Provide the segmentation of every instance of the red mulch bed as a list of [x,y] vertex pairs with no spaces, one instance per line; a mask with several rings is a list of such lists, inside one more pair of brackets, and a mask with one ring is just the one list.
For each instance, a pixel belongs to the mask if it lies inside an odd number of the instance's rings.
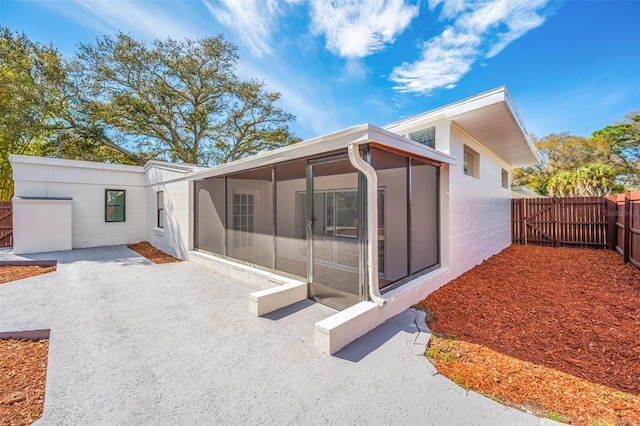
[[46,373],[48,350],[48,338],[35,341],[20,339],[0,340],[0,424],[7,425],[25,425],[30,424],[41,417],[44,406]]
[[51,272],[56,270],[56,266],[6,266],[2,265],[4,266],[0,266],[0,284],[26,278]]
[[144,241],[139,243],[126,245],[128,248],[136,252],[154,263],[159,264],[175,262],[180,262],[181,260],[174,257],[158,249],[150,244],[149,242]]
[[433,313],[436,320],[428,323],[432,331],[482,345],[514,357],[553,368],[593,382],[638,395],[640,394],[640,270],[629,264],[623,264],[621,255],[612,251],[600,250],[513,245],[430,295],[421,305]]
[[577,424],[591,424],[605,418],[621,425],[640,424],[640,287],[640,270],[629,264],[624,264],[620,255],[614,251],[601,250],[513,245],[429,295],[420,305],[427,313],[427,325],[439,338],[434,339],[426,353],[435,361],[438,370],[460,384],[512,403],[533,402],[543,408],[558,407],[559,412]]

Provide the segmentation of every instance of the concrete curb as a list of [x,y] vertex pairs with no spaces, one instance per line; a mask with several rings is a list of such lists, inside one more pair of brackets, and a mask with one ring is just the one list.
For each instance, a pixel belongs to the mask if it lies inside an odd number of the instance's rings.
[[410,308],[409,310],[415,312],[415,325],[417,330],[413,345],[413,354],[420,356],[424,356],[431,336],[431,332],[426,325],[425,320],[425,313],[416,309]]
[[0,266],[57,266],[57,260],[0,260]]
[[9,339],[18,339],[37,340],[50,337],[50,329],[40,329],[36,330],[26,330],[20,331],[0,332],[0,340]]

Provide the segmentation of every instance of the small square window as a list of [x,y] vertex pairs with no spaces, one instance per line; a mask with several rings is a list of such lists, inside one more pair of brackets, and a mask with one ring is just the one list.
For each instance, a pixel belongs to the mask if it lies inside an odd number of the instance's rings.
[[472,177],[479,178],[479,154],[468,146],[464,145],[463,164],[463,172],[464,174]]
[[425,129],[420,130],[415,132],[409,133],[408,138],[415,141],[435,149],[435,126],[432,126]]
[[125,216],[125,203],[126,199],[125,190],[117,190],[107,189],[105,192],[105,222],[124,222],[126,217]]
[[509,174],[507,170],[503,169],[502,170],[502,187],[506,189],[509,189]]
[[164,208],[163,191],[158,191],[156,194],[157,216],[157,227],[160,228],[164,228]]

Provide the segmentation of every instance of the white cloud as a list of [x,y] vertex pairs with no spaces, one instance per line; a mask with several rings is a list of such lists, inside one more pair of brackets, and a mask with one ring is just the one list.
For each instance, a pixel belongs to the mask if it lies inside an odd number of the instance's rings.
[[454,18],[460,13],[468,8],[470,1],[466,0],[429,0],[428,4],[430,11],[442,4],[441,19]]
[[[273,29],[279,16],[279,4],[278,0],[218,0],[214,6],[210,0],[204,0],[205,5],[213,16],[222,24],[236,32],[243,42],[258,58],[264,54],[272,53],[272,49],[270,45]],[[287,4],[296,4],[298,0],[287,0]]]
[[475,2],[459,0],[431,0],[428,5],[432,10],[442,4],[441,18],[453,18],[454,22],[439,35],[424,43],[420,59],[412,63],[405,63],[395,68],[389,79],[397,84],[394,88],[402,92],[428,93],[434,89],[442,87],[449,88],[456,83],[470,70],[472,65],[481,58],[492,58],[512,42],[543,23],[546,18],[538,13],[547,5],[548,0],[493,0],[482,2]]
[[[73,11],[69,10],[68,14],[77,20],[85,22],[89,21],[102,28],[140,34],[147,38],[164,38],[168,37],[179,38],[191,36],[192,32],[188,25],[184,24],[185,20],[162,9],[162,3],[144,3],[132,1],[86,0],[76,0],[75,3],[56,2],[57,7],[64,7],[69,6]],[[76,6],[80,6],[80,14]]]
[[362,58],[384,49],[386,45],[394,42],[396,37],[403,32],[418,13],[418,7],[413,5],[405,4],[404,0],[381,0],[377,1],[361,0],[319,0],[312,3],[311,7],[312,31],[316,34],[323,34],[326,39],[326,46],[328,50],[342,57],[351,58]]

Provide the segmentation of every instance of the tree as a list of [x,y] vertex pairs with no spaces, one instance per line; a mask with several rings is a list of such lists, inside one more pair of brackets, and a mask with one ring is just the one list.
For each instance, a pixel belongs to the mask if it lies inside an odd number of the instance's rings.
[[616,176],[613,166],[594,163],[579,168],[573,172],[566,171],[558,173],[550,177],[546,188],[549,196],[554,197],[589,197],[610,195],[615,187],[615,180]]
[[79,103],[78,110],[92,138],[108,140],[129,152],[135,150],[149,157],[197,164],[210,165],[240,158],[264,149],[269,149],[296,142],[287,125],[294,117],[276,106],[281,94],[267,92],[262,83],[256,81],[242,82],[236,77],[237,47],[220,36],[180,41],[170,39],[154,41],[150,47],[121,32],[114,37],[106,36],[97,40],[94,45],[81,44],[73,66],[73,75],[77,82]]
[[8,158],[10,154],[49,156],[97,161],[132,162],[129,158],[109,147],[104,143],[97,143],[87,136],[87,128],[78,125],[72,102],[75,89],[74,82],[70,79],[64,58],[51,45],[44,45],[30,41],[25,35],[12,33],[8,28],[0,26],[0,201],[9,201],[13,194],[12,173]]
[[568,196],[564,194],[575,196],[590,196],[587,194],[606,194],[635,189],[640,186],[640,112],[628,113],[626,121],[609,126],[593,133],[591,138],[573,136],[566,133],[549,135],[539,140],[533,139],[541,158],[541,164],[515,170],[513,176],[514,185],[525,185],[541,195],[558,196]]
[[13,187],[11,169],[8,159],[9,154],[23,154],[42,155],[45,149],[44,144],[51,134],[49,123],[54,114],[50,108],[53,98],[59,95],[57,84],[64,74],[62,58],[52,47],[30,42],[24,35],[15,35],[7,28],[0,26],[0,201],[9,201],[13,194]]
[[640,188],[640,111],[636,111],[626,114],[625,121],[614,124],[597,131],[592,134],[592,138],[597,141],[604,149],[612,164],[614,164],[619,172],[618,178],[621,184],[629,188]]
[[294,116],[275,106],[281,97],[279,93],[267,93],[264,89],[263,84],[254,80],[247,82],[237,83],[233,89],[235,96],[225,120],[214,127],[212,138],[216,149],[213,159],[214,163],[223,163],[239,159],[266,150],[270,150],[284,145],[298,142],[300,138],[294,138],[290,133],[285,123],[294,119]]

